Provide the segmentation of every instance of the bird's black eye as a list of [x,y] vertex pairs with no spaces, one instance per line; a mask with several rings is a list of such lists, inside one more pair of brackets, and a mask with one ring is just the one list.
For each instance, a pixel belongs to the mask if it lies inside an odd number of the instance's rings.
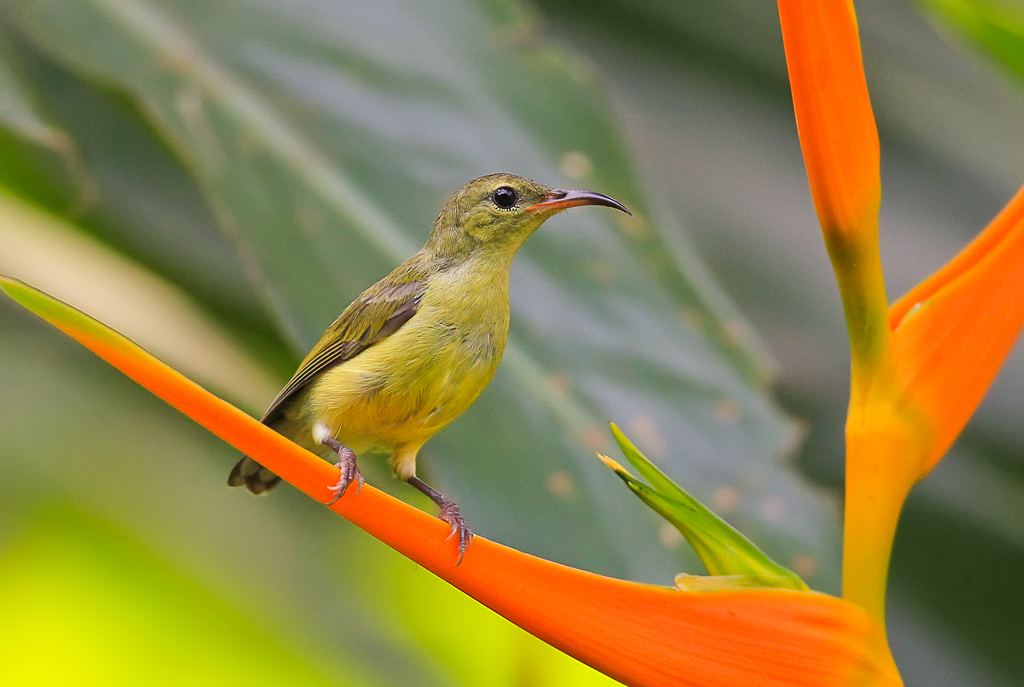
[[492,195],[493,201],[497,207],[504,209],[508,209],[514,206],[518,200],[516,192],[514,189],[508,186],[502,186],[495,190]]

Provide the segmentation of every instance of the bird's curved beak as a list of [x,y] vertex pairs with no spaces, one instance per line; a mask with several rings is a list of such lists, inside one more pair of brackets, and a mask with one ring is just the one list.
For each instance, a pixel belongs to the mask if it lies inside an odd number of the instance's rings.
[[601,205],[617,209],[631,215],[631,213],[624,205],[613,199],[600,193],[585,191],[573,190],[567,191],[555,189],[548,193],[542,201],[530,207],[530,210],[560,211],[567,208],[584,205]]

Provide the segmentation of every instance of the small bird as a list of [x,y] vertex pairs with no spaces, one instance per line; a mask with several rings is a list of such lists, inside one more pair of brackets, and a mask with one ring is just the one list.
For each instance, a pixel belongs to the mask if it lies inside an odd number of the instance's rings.
[[[391,452],[390,465],[396,476],[430,497],[440,508],[439,517],[451,526],[450,538],[457,535],[459,565],[473,535],[455,503],[416,477],[416,455],[424,443],[468,408],[490,381],[502,355],[508,334],[510,266],[514,256],[529,236],[549,217],[569,207],[600,204],[629,213],[624,205],[600,193],[558,190],[512,174],[493,174],[474,179],[456,192],[443,208],[424,247],[355,300],[327,330],[262,417],[262,422],[310,451],[326,459],[337,458],[341,474],[329,506],[341,498],[354,480],[360,489],[364,482],[355,455],[373,449]],[[281,479],[247,456],[235,465],[228,479],[229,486],[245,486],[254,494],[265,493]]]

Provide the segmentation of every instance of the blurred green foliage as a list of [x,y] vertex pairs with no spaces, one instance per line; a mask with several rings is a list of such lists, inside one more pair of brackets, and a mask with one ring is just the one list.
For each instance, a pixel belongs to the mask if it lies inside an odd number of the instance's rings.
[[[0,267],[92,312],[112,298],[92,288],[117,260],[129,336],[187,362],[209,358],[197,332],[220,338],[221,360],[259,370],[248,384],[185,370],[257,415],[315,337],[351,299],[420,245],[445,195],[475,175],[502,170],[621,198],[640,218],[624,224],[596,213],[566,213],[530,239],[513,270],[513,339],[498,377],[474,408],[425,447],[422,463],[428,479],[456,498],[477,532],[521,549],[599,572],[668,584],[676,571],[700,572],[700,564],[592,455],[612,445],[604,423],[614,419],[657,465],[817,589],[837,591],[839,512],[822,489],[839,487],[848,358],[841,313],[803,176],[773,3],[543,0],[536,7],[517,2],[258,3],[252,0],[8,0],[0,5],[0,185],[53,216],[46,236],[107,251],[59,249],[0,220]],[[259,500],[223,486],[234,452],[5,299],[0,308],[0,574],[0,682],[49,685],[73,664],[76,684],[181,683],[189,670],[218,683],[409,685],[567,685],[611,682],[536,642],[290,489]],[[889,634],[908,685],[1015,684],[1024,673],[1021,653],[1024,567],[1023,362],[1018,353],[955,451],[912,496],[894,554]],[[883,246],[891,293],[900,293],[952,255],[995,213],[1024,177],[1017,141],[1024,121],[1024,95],[986,65],[942,42],[907,5],[891,0],[858,2],[868,74],[883,139]],[[369,461],[363,463],[370,481],[426,509],[431,506]],[[141,297],[152,277],[175,293],[176,310]],[[171,338],[146,324],[154,316],[179,328]],[[780,361],[775,383],[767,350]]]
[[992,58],[1006,67],[1019,80],[1024,81],[1024,8],[1019,3],[1008,0],[920,0],[922,5],[931,11],[933,15],[945,21],[950,28],[971,39]]

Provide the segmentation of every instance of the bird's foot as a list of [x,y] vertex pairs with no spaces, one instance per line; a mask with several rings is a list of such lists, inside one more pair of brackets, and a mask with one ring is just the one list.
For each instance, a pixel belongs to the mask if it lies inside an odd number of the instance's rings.
[[450,525],[451,530],[445,542],[457,536],[459,555],[455,566],[460,564],[474,535],[463,517],[457,504],[443,496],[444,502],[440,504],[439,518]]
[[435,490],[417,477],[413,476],[405,480],[410,484],[431,498],[440,508],[438,517],[450,525],[451,531],[445,541],[457,536],[458,557],[456,567],[461,563],[468,547],[474,536],[464,519],[457,504]]
[[333,439],[326,439],[323,443],[328,446],[338,454],[340,461],[334,465],[340,469],[339,481],[331,490],[336,496],[324,505],[330,506],[337,502],[346,492],[351,483],[355,480],[358,494],[365,482],[358,468],[356,460],[356,455],[352,450]]

